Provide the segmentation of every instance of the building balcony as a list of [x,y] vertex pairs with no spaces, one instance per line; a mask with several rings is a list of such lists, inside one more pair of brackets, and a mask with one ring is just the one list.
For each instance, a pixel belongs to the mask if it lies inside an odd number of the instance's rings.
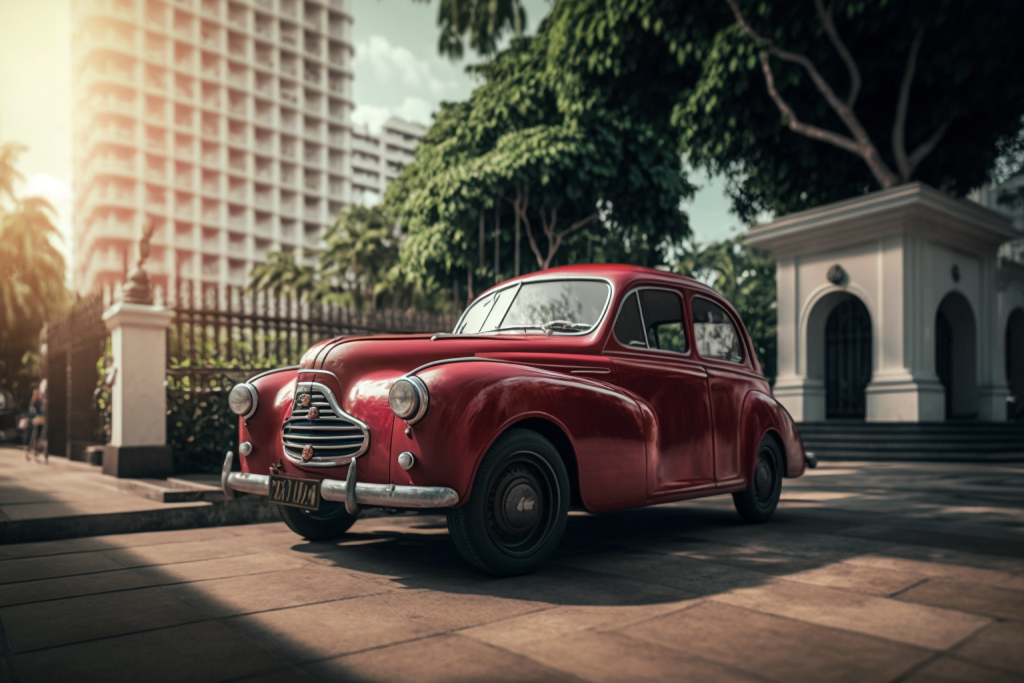
[[[212,212],[204,212],[201,218],[201,222],[204,226],[221,227],[222,219],[219,211]],[[202,244],[205,250],[207,247],[207,241],[205,239]],[[218,245],[213,248],[219,248],[219,241],[214,243]]]
[[247,225],[246,215],[243,213],[235,213],[229,215],[227,223],[229,228],[231,229],[243,231],[246,229]]
[[[266,219],[258,220],[253,224],[253,232],[258,235],[269,236],[272,234],[273,228],[273,224],[271,219],[267,218]],[[269,251],[269,242],[267,248]],[[262,258],[266,258],[265,254]]]
[[107,156],[99,156],[92,159],[87,166],[87,173],[96,174],[105,173],[134,176],[135,168],[133,161],[127,161]]
[[269,195],[263,195],[257,194],[254,199],[254,205],[259,208],[269,210],[273,209],[273,197]]

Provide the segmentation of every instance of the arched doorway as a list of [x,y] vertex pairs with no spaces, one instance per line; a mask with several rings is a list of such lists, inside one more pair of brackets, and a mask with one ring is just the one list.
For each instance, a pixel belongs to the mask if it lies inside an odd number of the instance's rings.
[[870,316],[866,307],[857,297],[849,296],[835,306],[828,316],[825,327],[825,362],[824,375],[826,395],[826,418],[831,419],[864,419],[866,411],[865,390],[872,374],[871,342],[872,336]]
[[1008,404],[1008,419],[1015,421],[1024,421],[1024,310],[1017,308],[1010,315],[1007,324],[1005,338],[1006,378],[1013,401]]
[[935,371],[945,390],[945,419],[960,418],[971,418],[977,416],[977,380],[976,339],[974,315],[968,302],[960,293],[950,293],[941,302],[936,315],[935,328]]

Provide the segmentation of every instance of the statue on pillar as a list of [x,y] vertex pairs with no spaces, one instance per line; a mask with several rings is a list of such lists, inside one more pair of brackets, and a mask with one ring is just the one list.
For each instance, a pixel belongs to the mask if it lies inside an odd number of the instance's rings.
[[153,305],[154,298],[148,274],[144,269],[144,263],[148,259],[150,251],[150,241],[156,229],[156,220],[150,219],[139,244],[139,257],[136,267],[129,276],[123,290],[123,301],[127,303],[149,305]]

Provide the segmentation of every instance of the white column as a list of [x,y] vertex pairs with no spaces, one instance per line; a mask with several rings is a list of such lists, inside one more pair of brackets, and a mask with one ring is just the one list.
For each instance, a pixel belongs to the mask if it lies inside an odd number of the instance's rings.
[[103,319],[111,335],[111,347],[116,373],[112,390],[111,441],[104,454],[104,473],[119,477],[168,477],[174,472],[171,450],[166,444],[166,331],[174,317],[174,312],[163,307],[120,302],[105,311]]

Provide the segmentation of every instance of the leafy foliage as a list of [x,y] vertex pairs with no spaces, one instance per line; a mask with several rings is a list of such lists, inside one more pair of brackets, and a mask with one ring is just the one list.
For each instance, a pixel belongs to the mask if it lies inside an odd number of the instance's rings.
[[62,237],[54,222],[55,210],[46,200],[39,197],[19,198],[15,192],[15,184],[21,177],[15,167],[18,154],[24,150],[22,146],[9,143],[0,147],[0,275],[0,381],[9,386],[20,399],[28,399],[24,385],[36,377],[26,377],[20,362],[26,353],[38,351],[39,334],[44,324],[68,305],[69,297],[64,285],[65,265],[63,256],[57,247]]
[[520,0],[440,0],[437,21],[440,31],[438,43],[438,53],[454,60],[463,58],[464,42],[468,41],[470,48],[482,56],[493,55],[501,38],[510,33],[521,37],[526,23],[526,14]]
[[[485,80],[465,103],[445,104],[410,164],[385,195],[385,205],[408,234],[401,248],[402,266],[423,292],[437,291],[446,283],[465,279],[470,290],[474,276],[487,279],[548,267],[586,254],[589,260],[615,260],[652,265],[663,261],[667,246],[689,235],[686,217],[678,208],[680,201],[694,191],[683,175],[673,139],[665,137],[666,126],[659,128],[626,107],[595,107],[569,114],[559,104],[552,74],[547,67],[547,40],[543,31],[538,37],[517,39],[487,64],[473,69]],[[489,267],[490,253],[496,240],[493,266]]]
[[[881,185],[864,160],[846,150],[787,130],[793,119],[783,115],[769,95],[760,55],[769,44],[755,41],[739,27],[725,0],[639,0],[627,3],[579,0],[557,3],[550,18],[550,65],[558,77],[560,98],[582,108],[604,101],[633,102],[653,120],[670,116],[681,151],[694,166],[729,177],[728,191],[741,218],[751,223],[760,212],[783,214],[875,190]],[[842,102],[847,102],[888,168],[898,168],[894,131],[908,59],[920,34],[919,50],[908,93],[904,148],[913,151],[946,126],[937,146],[921,162],[911,177],[961,195],[987,180],[1000,149],[1018,132],[1024,107],[1024,83],[1016,72],[1024,52],[1016,27],[1024,23],[1024,4],[975,0],[907,0],[903,2],[837,0],[829,6],[836,31],[856,65],[859,87],[811,1],[768,3],[746,0],[735,3],[750,26],[773,47],[806,56]],[[772,52],[767,58],[778,93],[802,122],[836,134],[851,134],[801,65],[779,58]]]

